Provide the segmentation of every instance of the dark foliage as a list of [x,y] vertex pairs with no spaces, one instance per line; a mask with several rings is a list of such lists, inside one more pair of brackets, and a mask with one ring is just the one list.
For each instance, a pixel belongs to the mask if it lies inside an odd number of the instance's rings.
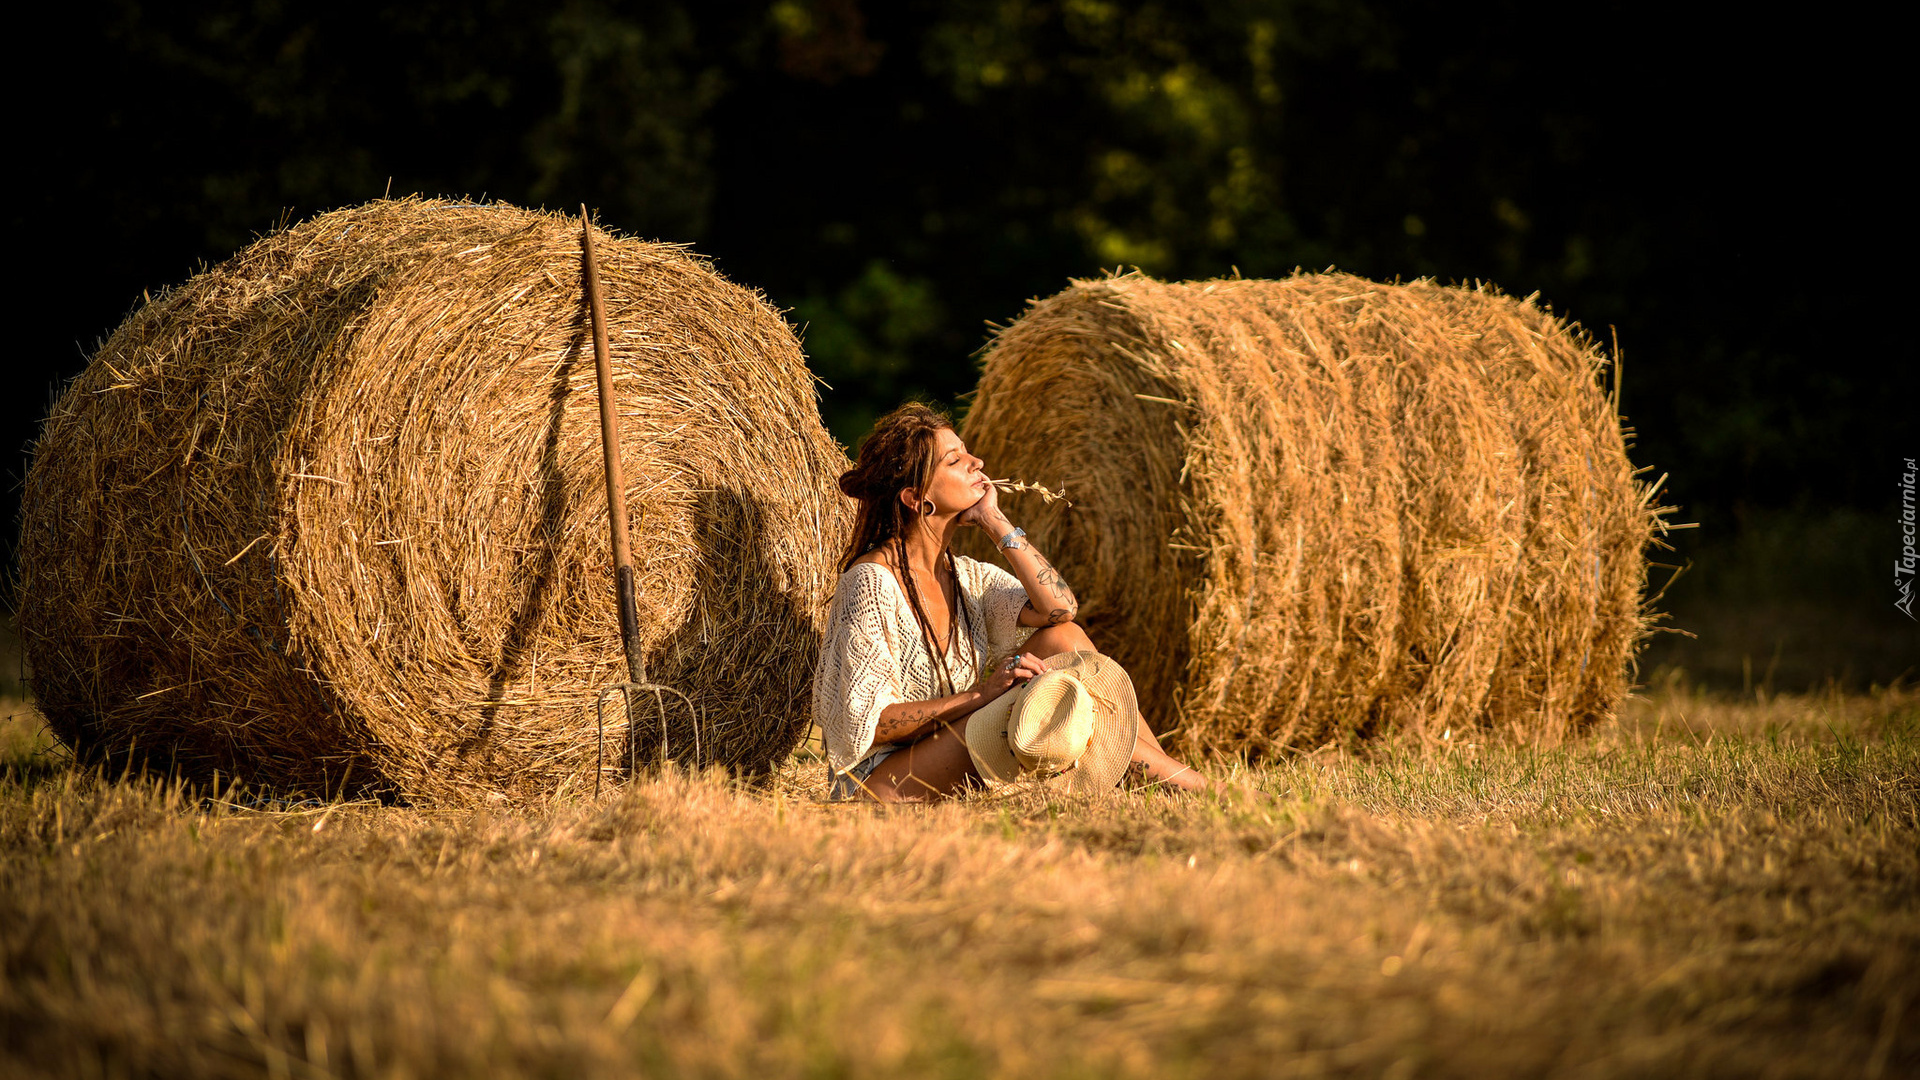
[[625,231],[694,244],[804,322],[830,425],[845,442],[905,396],[954,400],[972,386],[985,321],[1013,317],[1024,299],[1120,264],[1175,278],[1336,266],[1365,276],[1490,280],[1519,295],[1534,292],[1626,350],[1626,409],[1639,432],[1638,459],[1674,476],[1672,496],[1713,532],[1766,513],[1885,512],[1899,455],[1915,453],[1907,347],[1892,343],[1892,262],[1907,246],[1890,178],[1891,37],[1831,16],[1761,24],[1684,6],[1395,3],[1299,0],[779,2],[293,4],[250,0],[163,5],[125,1],[62,9],[59,30],[29,42],[9,77],[28,152],[15,160],[9,224],[31,268],[29,317],[17,331],[6,445],[22,447],[58,384],[137,299],[281,221],[392,192],[466,193],[563,208],[586,200]]

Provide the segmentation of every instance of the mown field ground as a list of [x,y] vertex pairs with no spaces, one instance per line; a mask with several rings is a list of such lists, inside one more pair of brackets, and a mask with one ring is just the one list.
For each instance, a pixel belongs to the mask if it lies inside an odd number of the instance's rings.
[[1130,794],[1077,803],[1014,793],[907,811],[815,804],[819,763],[798,759],[769,791],[746,791],[715,777],[661,776],[606,798],[517,812],[433,812],[346,803],[270,812],[149,780],[104,778],[66,766],[23,701],[6,702],[0,815],[0,1072],[8,1076],[1141,1076],[1895,1076],[1920,1074],[1920,692],[1715,699],[1671,685],[1630,703],[1620,722],[1562,750],[1464,744],[1446,753],[1303,758],[1238,773],[1250,791],[1219,799]]

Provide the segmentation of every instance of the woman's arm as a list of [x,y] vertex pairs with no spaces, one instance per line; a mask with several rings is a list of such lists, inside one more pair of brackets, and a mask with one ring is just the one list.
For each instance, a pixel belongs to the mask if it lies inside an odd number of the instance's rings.
[[[1019,624],[1028,627],[1052,626],[1072,621],[1077,612],[1077,599],[1070,586],[1053,565],[1024,536],[1000,551],[1026,590],[1028,599],[1019,616]],[[961,518],[983,529],[995,544],[1014,530],[1014,526],[997,505],[997,489],[989,487],[986,495]]]
[[965,717],[1003,694],[1015,684],[1043,673],[1047,669],[1039,659],[1029,654],[1021,654],[1002,664],[972,689],[960,693],[922,701],[899,702],[886,706],[879,714],[874,739],[875,743],[910,743],[925,737],[942,725]]
[[[1019,625],[1035,628],[1054,626],[1073,621],[1077,613],[1078,601],[1070,586],[1056,568],[1023,537],[1001,551],[1028,591],[1028,599],[1019,616]],[[998,536],[1004,536],[1013,529],[1009,522]]]
[[931,733],[941,725],[971,714],[990,700],[977,689],[935,699],[895,703],[884,708],[879,716],[874,738],[874,743],[908,743],[916,741]]

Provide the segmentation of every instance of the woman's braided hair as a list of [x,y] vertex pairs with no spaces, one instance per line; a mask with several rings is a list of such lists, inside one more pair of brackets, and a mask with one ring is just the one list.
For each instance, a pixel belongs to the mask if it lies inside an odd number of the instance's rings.
[[[898,496],[905,488],[925,492],[937,469],[936,438],[939,431],[952,429],[952,422],[943,412],[922,403],[910,402],[883,416],[860,447],[854,467],[838,477],[839,489],[858,503],[852,536],[839,564],[842,574],[849,570],[859,557],[884,546],[889,547],[924,642],[939,671],[947,694],[956,693],[943,649],[938,649],[913,576],[908,568],[905,540],[909,530],[918,526],[921,515]],[[963,598],[959,597],[957,567],[950,551],[941,552],[956,584],[956,611],[971,648],[971,627]]]

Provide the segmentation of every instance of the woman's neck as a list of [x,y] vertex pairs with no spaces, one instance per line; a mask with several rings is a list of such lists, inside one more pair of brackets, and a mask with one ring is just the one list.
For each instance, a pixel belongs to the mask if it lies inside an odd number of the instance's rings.
[[916,520],[915,526],[909,529],[904,539],[908,569],[926,574],[936,574],[956,525],[957,515],[941,515]]

